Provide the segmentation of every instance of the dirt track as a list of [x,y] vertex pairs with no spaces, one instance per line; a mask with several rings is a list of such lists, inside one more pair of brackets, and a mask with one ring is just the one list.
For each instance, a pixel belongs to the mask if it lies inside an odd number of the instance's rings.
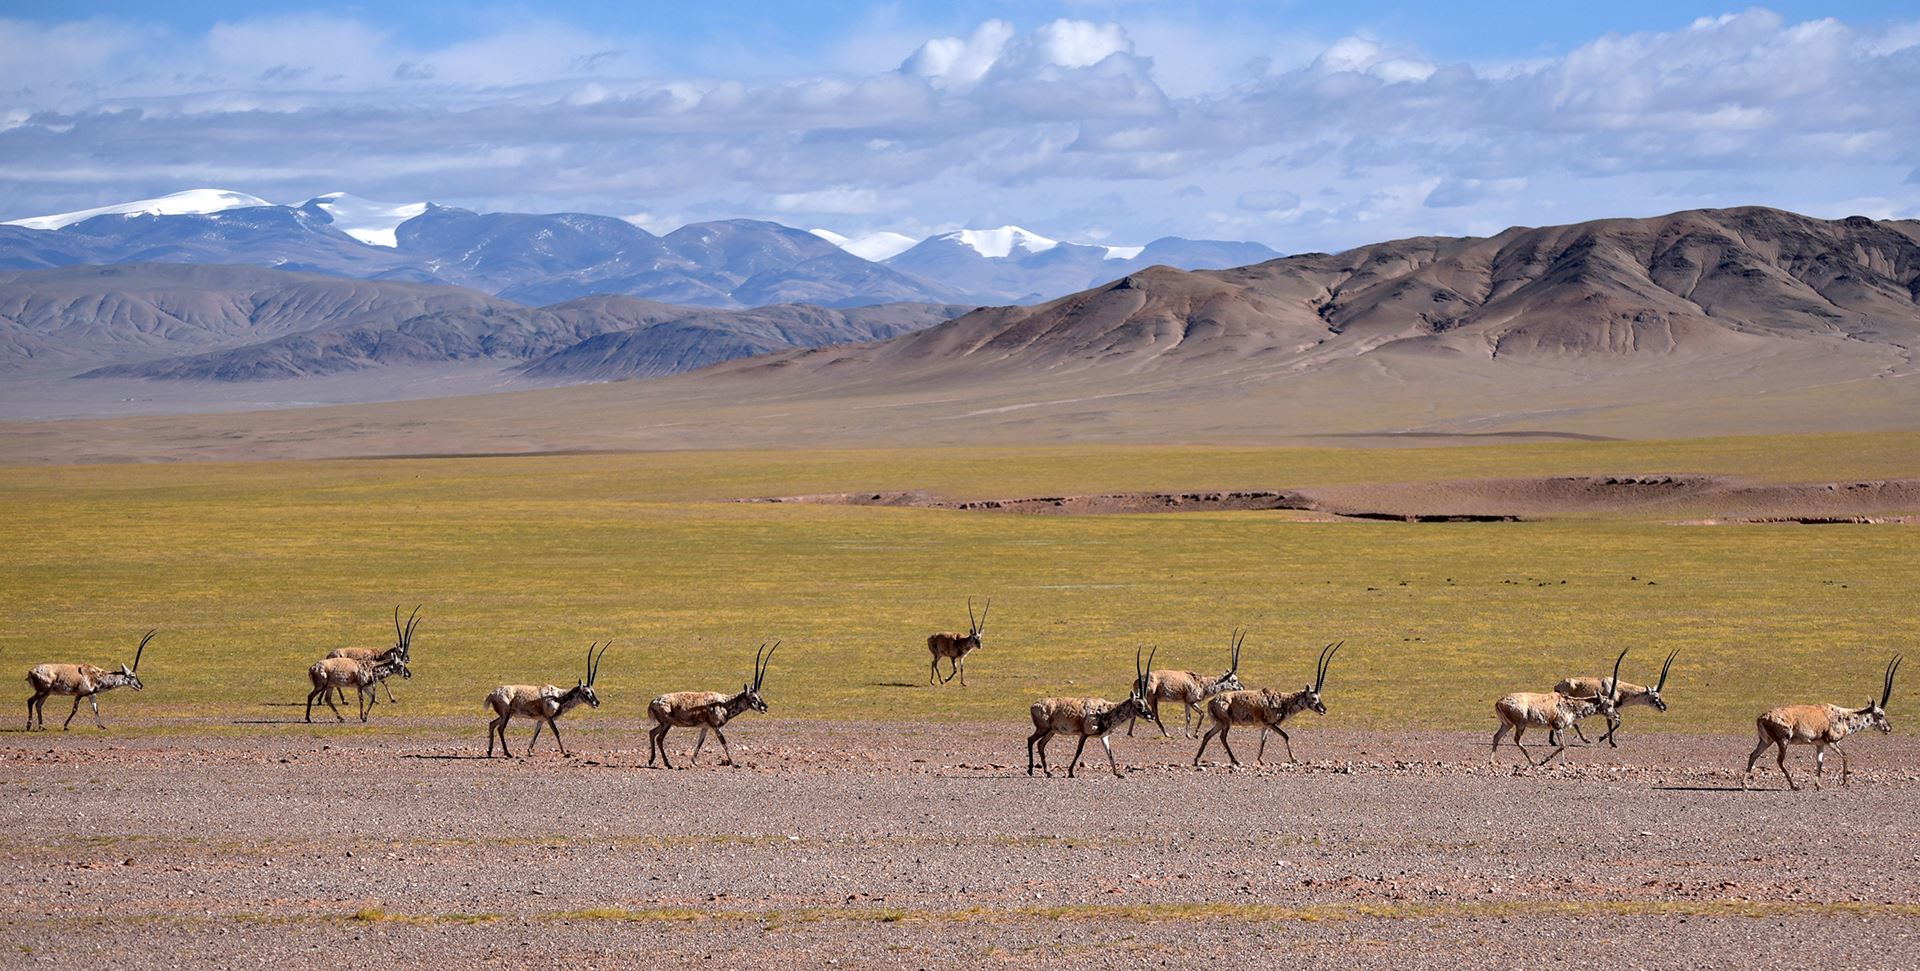
[[118,966],[388,964],[427,953],[440,965],[620,967],[663,954],[733,966],[777,960],[806,967],[1183,963],[1246,949],[1304,951],[1341,966],[1438,967],[1536,965],[1611,941],[1622,967],[1759,967],[1833,957],[1856,967],[1909,967],[1920,936],[1920,744],[1901,736],[1853,740],[1854,785],[1820,792],[1737,791],[1746,739],[1628,735],[1621,750],[1571,749],[1568,765],[1542,770],[1486,765],[1482,735],[1374,736],[1305,727],[1294,736],[1302,767],[1191,770],[1192,742],[1120,737],[1115,746],[1133,770],[1117,781],[1097,762],[1075,779],[1028,779],[1020,727],[881,726],[745,721],[731,734],[745,768],[646,771],[640,725],[579,717],[566,734],[575,754],[488,763],[475,758],[483,726],[419,721],[383,737],[353,727],[194,740],[85,733],[0,734],[0,770],[10,802],[0,869],[13,898],[1,921],[11,966],[73,967],[82,958]]

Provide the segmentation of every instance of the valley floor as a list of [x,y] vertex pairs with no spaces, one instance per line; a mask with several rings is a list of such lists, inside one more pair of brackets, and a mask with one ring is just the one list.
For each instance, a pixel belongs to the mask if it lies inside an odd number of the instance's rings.
[[[1620,749],[1576,748],[1551,769],[1523,768],[1509,751],[1489,767],[1483,733],[1362,733],[1304,725],[1294,735],[1301,766],[1192,769],[1192,741],[1117,738],[1125,779],[1092,762],[1077,779],[1026,776],[1021,718],[993,724],[742,721],[730,734],[742,768],[647,769],[641,723],[580,713],[565,721],[571,759],[548,748],[514,762],[480,759],[484,719],[377,718],[400,736],[349,726],[284,725],[298,710],[248,706],[227,720],[250,725],[244,737],[203,737],[185,723],[146,738],[85,730],[0,734],[0,771],[11,805],[0,865],[12,901],[0,919],[10,967],[388,965],[602,967],[664,962],[841,967],[1189,965],[1208,958],[1387,968],[1548,965],[1602,949],[1613,967],[1908,967],[1920,930],[1920,870],[1912,859],[1913,821],[1920,818],[1920,745],[1907,736],[1854,740],[1852,785],[1786,793],[1775,770],[1741,792],[1747,738],[1645,734],[1630,721]],[[683,759],[693,738],[674,735],[671,751]]]

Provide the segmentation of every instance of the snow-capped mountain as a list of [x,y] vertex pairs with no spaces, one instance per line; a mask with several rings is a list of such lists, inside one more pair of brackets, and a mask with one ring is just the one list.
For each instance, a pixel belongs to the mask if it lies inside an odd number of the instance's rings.
[[235,209],[272,206],[266,200],[240,192],[218,189],[191,189],[156,198],[116,204],[71,212],[12,220],[2,224],[38,230],[59,230],[96,217],[111,215],[204,215]]
[[1036,302],[1094,286],[1148,265],[1164,264],[1183,269],[1213,269],[1263,262],[1281,254],[1259,243],[1190,240],[1168,236],[1145,245],[1135,246],[1072,243],[1053,239],[1013,225],[993,229],[968,229],[934,235],[883,260],[886,265],[929,279],[940,280],[982,298],[1015,303]]
[[397,248],[396,229],[403,223],[425,213],[428,203],[423,202],[398,204],[378,202],[341,192],[333,192],[309,200],[302,208],[319,210],[327,215],[336,228],[354,238],[370,245]]
[[899,233],[883,231],[869,234],[856,238],[851,238],[829,230],[817,228],[809,231],[814,235],[826,240],[846,251],[869,261],[881,262],[915,245],[918,241],[911,237]]

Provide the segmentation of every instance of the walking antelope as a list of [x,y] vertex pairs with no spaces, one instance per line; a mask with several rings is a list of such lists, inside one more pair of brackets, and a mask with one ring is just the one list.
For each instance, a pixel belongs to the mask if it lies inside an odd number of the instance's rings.
[[359,720],[366,722],[378,696],[372,685],[396,672],[407,678],[411,677],[406,661],[397,657],[365,661],[352,658],[328,658],[315,662],[308,671],[313,688],[307,698],[305,719],[309,724],[315,700],[324,700],[333,711],[338,721],[345,721],[332,696],[337,688],[344,698],[344,686],[356,687],[356,699],[359,704]]
[[[984,625],[992,603],[989,598],[978,619],[974,618],[970,597],[968,604],[970,628],[966,635],[950,632],[935,633],[928,637],[927,645],[931,655],[930,676],[929,684],[944,684],[958,675],[965,688],[964,662],[968,654],[981,648]],[[944,679],[938,676],[938,661],[946,658],[950,663],[950,672]]]
[[1102,698],[1049,697],[1037,700],[1031,705],[1030,714],[1035,729],[1028,739],[1029,760],[1028,775],[1032,776],[1037,752],[1039,765],[1045,775],[1051,777],[1045,748],[1054,734],[1074,734],[1080,737],[1068,772],[1069,779],[1074,776],[1088,737],[1098,737],[1109,758],[1110,767],[1116,777],[1122,777],[1110,743],[1110,735],[1123,723],[1130,724],[1136,717],[1156,721],[1156,716],[1147,702],[1148,670],[1154,655],[1150,652],[1143,666],[1138,649],[1136,655],[1136,675],[1128,699],[1117,704]]
[[[410,663],[410,650],[411,638],[417,625],[418,605],[402,628],[397,611],[401,608],[396,606],[394,613],[396,640],[394,646],[384,649],[353,647],[338,648],[328,654],[327,658],[352,658],[357,660],[372,661],[397,657],[401,661]],[[384,687],[391,703],[398,704],[386,680],[383,676],[379,681],[380,686]],[[338,691],[340,700],[344,701],[344,687]],[[409,672],[403,677],[411,677]]]
[[719,692],[675,692],[656,697],[649,703],[648,712],[656,726],[649,730],[650,750],[649,766],[653,766],[656,755],[669,769],[673,768],[665,748],[665,738],[672,727],[699,727],[699,734],[688,764],[695,763],[710,729],[723,746],[724,764],[734,765],[722,728],[732,719],[748,709],[762,713],[769,710],[760,693],[767,667],[780,642],[776,641],[770,649],[763,643],[757,655],[751,685],[743,684],[739,692],[730,696]]
[[1296,692],[1284,692],[1269,688],[1230,691],[1216,695],[1208,701],[1207,712],[1214,725],[1204,736],[1193,763],[1198,767],[1211,739],[1218,735],[1232,765],[1239,765],[1228,741],[1228,734],[1232,727],[1257,725],[1261,728],[1256,764],[1264,764],[1264,747],[1269,731],[1277,733],[1286,745],[1289,763],[1296,760],[1291,750],[1290,737],[1281,726],[1286,719],[1301,710],[1311,710],[1323,716],[1328,711],[1320,697],[1331,661],[1343,645],[1343,641],[1325,646],[1318,659],[1315,682]]
[[[553,685],[514,684],[497,686],[486,698],[484,703],[497,715],[489,724],[488,758],[492,758],[496,734],[506,758],[512,757],[505,733],[508,724],[514,716],[530,717],[536,724],[527,752],[530,757],[543,725],[549,728],[564,757],[567,753],[555,720],[583,702],[593,709],[601,705],[594,688],[600,659],[610,645],[610,640],[606,646],[590,645],[587,653],[585,678],[564,692]],[[599,647],[599,656],[594,655],[595,647]]]
[[1840,753],[1842,761],[1842,784],[1846,786],[1850,772],[1845,752],[1838,744],[1850,734],[1873,728],[1885,734],[1892,731],[1885,709],[1890,700],[1896,672],[1903,658],[1897,654],[1886,667],[1881,700],[1857,709],[1828,704],[1792,705],[1773,708],[1762,713],[1757,718],[1758,742],[1750,757],[1742,783],[1744,789],[1751,779],[1755,763],[1770,745],[1778,748],[1778,763],[1791,789],[1799,790],[1786,764],[1788,745],[1793,744],[1813,744],[1816,748],[1815,787],[1819,789],[1827,750],[1831,748]]
[[[1566,748],[1560,734],[1581,719],[1596,714],[1612,719],[1618,704],[1617,693],[1621,686],[1618,677],[1620,665],[1628,652],[1624,649],[1617,658],[1609,683],[1615,688],[1612,692],[1585,697],[1572,696],[1559,692],[1517,692],[1501,697],[1493,707],[1501,723],[1495,734],[1489,761],[1495,760],[1500,742],[1509,731],[1513,732],[1515,745],[1530,764],[1544,765]],[[1522,737],[1527,727],[1546,727],[1549,731],[1549,742],[1556,747],[1536,764],[1523,746]]]
[[158,632],[150,629],[141,639],[131,669],[123,664],[116,673],[90,664],[47,663],[35,666],[27,673],[27,680],[34,693],[28,701],[28,731],[32,730],[37,719],[40,727],[44,730],[44,704],[49,695],[73,696],[74,700],[72,709],[63,724],[63,731],[67,731],[82,699],[90,703],[98,728],[104,729],[97,700],[98,693],[126,686],[142,691],[144,686],[136,674],[144,648]]
[[[1609,729],[1602,738],[1612,747],[1617,747],[1615,739],[1621,720],[1619,710],[1636,705],[1647,705],[1664,714],[1669,707],[1661,695],[1677,651],[1670,652],[1663,665],[1659,681],[1652,687],[1626,682],[1620,684],[1616,693],[1609,679],[1584,677],[1567,678],[1555,684],[1554,691],[1572,697],[1590,697],[1602,694],[1614,694],[1617,699],[1615,710],[1608,718]],[[1583,744],[1589,743],[1577,722],[1571,728]],[[1550,732],[1550,741],[1557,743],[1557,732]]]
[[[1159,726],[1164,738],[1171,736],[1160,714],[1160,703],[1169,700],[1180,700],[1183,710],[1183,737],[1195,738],[1199,733],[1198,722],[1205,718],[1200,706],[1208,699],[1222,692],[1244,690],[1236,675],[1245,633],[1236,628],[1230,640],[1230,668],[1222,674],[1214,677],[1202,676],[1195,672],[1166,669],[1150,671],[1146,697],[1153,712],[1153,721]],[[1132,737],[1135,725],[1129,724],[1127,734]]]

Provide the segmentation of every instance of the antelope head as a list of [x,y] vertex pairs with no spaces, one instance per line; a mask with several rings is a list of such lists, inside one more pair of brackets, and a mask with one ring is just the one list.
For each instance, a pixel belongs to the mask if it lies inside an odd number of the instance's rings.
[[753,680],[751,686],[743,684],[742,693],[746,698],[748,707],[757,712],[766,713],[769,709],[760,694],[767,668],[773,654],[780,642],[776,640],[770,649],[764,642],[756,656]]
[[1658,712],[1666,712],[1669,708],[1661,693],[1667,680],[1674,659],[1677,655],[1677,649],[1669,654],[1663,664],[1658,682],[1646,692],[1648,701]]
[[1236,628],[1231,637],[1230,646],[1230,668],[1214,681],[1214,691],[1221,692],[1243,690],[1243,686],[1237,677],[1237,670],[1241,657],[1241,652],[1246,632]]
[[131,667],[122,664],[119,671],[108,676],[118,679],[118,686],[132,687],[136,691],[144,690],[144,686],[137,675],[137,670],[146,645],[156,636],[157,630],[149,630],[142,638],[138,646],[135,659]]
[[1858,713],[1867,715],[1867,726],[1885,733],[1891,733],[1892,729],[1885,710],[1890,701],[1895,675],[1904,656],[1896,655],[1889,663],[1884,677],[1882,697],[1877,704],[1871,702]]
[[970,626],[969,639],[973,641],[976,650],[982,646],[982,637],[987,616],[990,611],[991,603],[991,598],[988,599],[977,621],[973,615],[972,602],[970,597],[968,603]]
[[1136,717],[1152,723],[1157,723],[1147,699],[1147,694],[1150,687],[1150,673],[1154,657],[1157,653],[1157,647],[1149,649],[1143,662],[1140,649],[1136,649],[1136,677],[1132,685],[1128,702],[1137,713]]
[[[610,639],[604,646],[596,642],[590,645],[587,653],[585,679],[577,682],[574,692],[592,708],[599,708],[600,702],[594,688],[600,660],[611,643]],[[599,647],[599,655],[595,654],[595,647]]]
[[1316,681],[1303,689],[1304,701],[1305,705],[1317,714],[1323,715],[1327,714],[1327,710],[1320,696],[1331,661],[1345,641],[1332,643],[1323,648],[1317,663]]
[[396,642],[391,651],[402,662],[410,661],[411,639],[419,622],[417,617],[420,606],[416,606],[403,627],[399,618],[399,607],[395,606],[394,619],[396,631]]

